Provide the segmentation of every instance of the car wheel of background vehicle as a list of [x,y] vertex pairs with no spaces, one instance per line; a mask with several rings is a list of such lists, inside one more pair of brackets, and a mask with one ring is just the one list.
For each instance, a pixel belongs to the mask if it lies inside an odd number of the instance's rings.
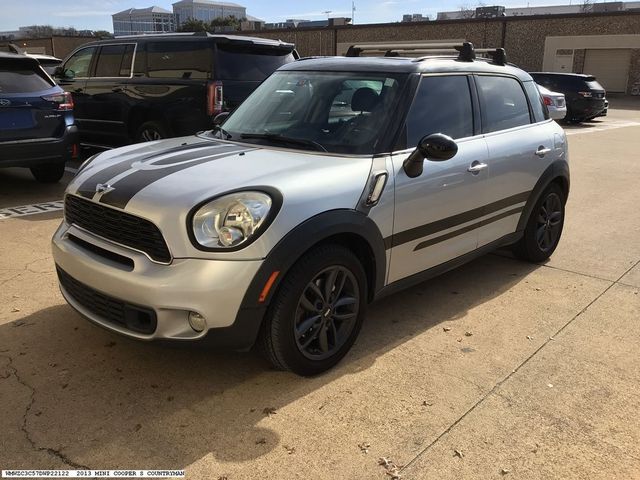
[[329,244],[314,249],[303,256],[292,268],[282,282],[265,318],[257,345],[275,368],[290,371],[305,376],[318,374],[337,364],[351,348],[361,328],[366,308],[366,276],[362,265],[356,256],[348,249],[339,245]]
[[64,174],[65,170],[65,163],[56,163],[54,164],[43,165],[39,166],[30,168],[32,174],[37,181],[43,183],[56,183],[61,180]]
[[135,139],[136,143],[146,142],[159,140],[164,139],[169,137],[168,130],[165,125],[160,122],[154,121],[149,121],[142,124],[139,128],[136,134]]
[[560,186],[554,183],[549,186],[542,194],[534,207],[526,225],[523,238],[513,247],[514,254],[521,259],[533,262],[540,262],[549,258],[556,248],[560,240],[563,228],[565,213],[565,203],[564,194]]

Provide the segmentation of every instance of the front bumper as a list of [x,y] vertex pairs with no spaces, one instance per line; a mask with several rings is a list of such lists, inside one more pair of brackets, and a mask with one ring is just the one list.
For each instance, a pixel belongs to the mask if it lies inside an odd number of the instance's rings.
[[71,158],[74,145],[78,144],[79,140],[78,129],[74,124],[66,127],[64,134],[58,138],[43,138],[14,141],[0,142],[0,167],[29,167],[51,163],[59,163],[64,162]]
[[[242,309],[243,297],[263,261],[227,261],[187,258],[175,259],[168,265],[155,263],[142,253],[112,243],[76,227],[63,222],[54,235],[52,242],[53,256],[57,267],[74,280],[105,296],[155,313],[155,328],[150,334],[133,330],[102,315],[85,301],[60,284],[62,294],[71,306],[94,323],[107,329],[136,339],[205,343],[237,349],[249,349],[256,338],[263,312],[259,309]],[[198,313],[206,318],[207,325],[204,331],[198,333],[189,326],[188,317],[190,311]]]

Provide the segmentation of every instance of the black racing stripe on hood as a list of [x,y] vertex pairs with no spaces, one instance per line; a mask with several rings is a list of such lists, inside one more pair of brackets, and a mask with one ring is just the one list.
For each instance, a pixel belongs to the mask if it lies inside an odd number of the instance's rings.
[[106,183],[113,178],[125,172],[131,168],[132,163],[140,161],[148,161],[155,157],[162,156],[173,153],[178,153],[206,147],[224,145],[224,144],[207,140],[188,145],[182,145],[158,152],[142,157],[129,158],[113,164],[97,172],[82,183],[78,188],[76,194],[91,199],[96,193],[96,185]]
[[253,149],[234,146],[230,146],[230,150],[189,162],[183,162],[182,164],[154,170],[138,170],[120,180],[112,185],[115,189],[105,194],[100,198],[100,202],[106,204],[119,208],[124,209],[129,201],[139,192],[153,183],[172,174],[195,166],[231,156],[244,152],[252,150]]

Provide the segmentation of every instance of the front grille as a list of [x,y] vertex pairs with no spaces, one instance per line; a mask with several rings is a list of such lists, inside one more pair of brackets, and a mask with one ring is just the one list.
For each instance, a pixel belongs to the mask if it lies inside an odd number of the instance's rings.
[[157,323],[156,315],[154,311],[150,309],[129,304],[99,292],[73,278],[57,266],[57,272],[60,283],[67,293],[77,302],[93,314],[108,322],[139,333],[150,334],[155,331]]
[[163,236],[157,227],[149,221],[133,215],[117,210],[68,194],[65,199],[65,217],[67,222],[107,239],[143,252],[156,261],[166,263],[170,262],[171,256]]

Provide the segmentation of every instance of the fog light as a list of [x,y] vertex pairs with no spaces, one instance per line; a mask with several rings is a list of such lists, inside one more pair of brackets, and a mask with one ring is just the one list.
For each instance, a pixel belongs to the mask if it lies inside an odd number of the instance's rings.
[[196,312],[190,312],[188,317],[189,323],[192,329],[197,332],[201,332],[205,329],[206,325],[206,321],[203,316]]

